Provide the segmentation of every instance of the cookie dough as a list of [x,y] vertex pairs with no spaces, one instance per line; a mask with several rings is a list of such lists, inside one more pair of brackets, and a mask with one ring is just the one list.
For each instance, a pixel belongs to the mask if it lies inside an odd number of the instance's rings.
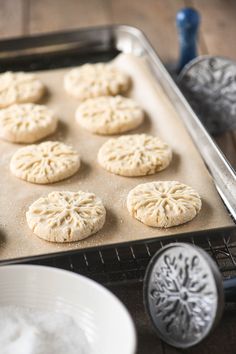
[[172,152],[169,146],[157,137],[145,134],[137,134],[133,135],[128,135],[110,139],[103,144],[98,153],[98,161],[100,165],[108,171],[123,176],[141,176],[153,174],[166,168],[170,164],[172,157]]
[[47,141],[40,144],[31,145],[18,149],[13,156],[10,163],[10,170],[16,177],[32,183],[45,184],[56,182],[67,178],[76,173],[80,166],[80,158],[78,152],[70,146],[60,142]]
[[81,240],[95,233],[103,227],[106,215],[106,211],[101,200],[94,194],[81,191],[76,192],[62,191],[55,191],[50,193],[45,197],[41,197],[32,204],[26,214],[26,217],[29,228],[39,237],[48,241],[55,242],[68,242]]
[[200,211],[202,203],[199,194],[191,187],[176,181],[158,181],[142,184],[140,184],[130,191],[127,198],[127,208],[132,216],[146,225],[154,227],[167,228],[185,223],[193,219]]
[[144,113],[142,110],[134,100],[120,96],[110,97],[112,96],[104,96],[86,100],[86,101],[79,105],[76,112],[76,120],[82,127],[95,134],[108,135],[116,134],[128,131],[137,128],[142,122],[144,117]]
[[45,137],[51,134],[56,130],[57,124],[57,119],[53,111],[47,108],[46,106],[29,103],[25,104],[15,104],[7,108],[0,110],[0,137],[11,142],[18,143],[32,143]]
[[45,88],[43,84],[34,74],[22,72],[6,72],[0,75],[0,108],[4,108],[9,106],[15,103],[33,103],[38,101],[43,95],[45,91]]
[[79,67],[74,68],[67,73],[64,78],[64,87],[67,93],[79,100],[84,100],[90,98],[101,96],[112,96],[127,91],[130,83],[129,77],[111,64],[98,63],[96,64],[86,64]]

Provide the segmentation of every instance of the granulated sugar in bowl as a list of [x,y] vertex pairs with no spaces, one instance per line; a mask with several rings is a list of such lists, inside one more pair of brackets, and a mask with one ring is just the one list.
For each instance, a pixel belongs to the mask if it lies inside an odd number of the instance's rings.
[[83,276],[64,270],[42,266],[28,265],[11,265],[0,267],[0,342],[1,354],[49,354],[53,352],[59,354],[65,353],[70,354],[134,354],[136,347],[136,336],[133,323],[129,314],[123,305],[113,294],[97,283]]

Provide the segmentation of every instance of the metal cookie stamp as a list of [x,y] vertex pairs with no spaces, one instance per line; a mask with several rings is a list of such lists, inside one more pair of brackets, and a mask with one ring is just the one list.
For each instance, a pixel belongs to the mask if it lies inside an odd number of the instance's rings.
[[146,308],[157,332],[162,339],[171,345],[181,348],[188,348],[198,343],[209,334],[218,321],[222,313],[224,302],[221,274],[216,265],[208,254],[199,248],[187,244],[175,243],[167,246],[157,252],[149,264],[144,281],[144,296]]
[[186,65],[179,75],[178,82],[180,88],[194,110],[204,125],[211,134],[219,134],[236,128],[236,62],[221,57],[203,56],[195,59]]

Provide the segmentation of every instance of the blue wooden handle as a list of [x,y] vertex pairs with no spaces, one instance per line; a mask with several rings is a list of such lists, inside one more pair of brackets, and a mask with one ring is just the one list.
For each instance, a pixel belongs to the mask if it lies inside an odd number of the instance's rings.
[[200,16],[198,12],[194,9],[190,8],[184,8],[179,11],[176,16],[176,22],[178,30],[179,36],[180,52],[180,56],[179,61],[177,67],[177,72],[180,72],[185,65],[191,60],[197,56],[197,39],[198,29],[200,21]]

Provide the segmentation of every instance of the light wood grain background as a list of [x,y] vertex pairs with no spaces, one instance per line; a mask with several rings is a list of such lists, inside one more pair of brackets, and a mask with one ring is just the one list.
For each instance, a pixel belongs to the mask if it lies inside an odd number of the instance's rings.
[[199,54],[206,54],[221,55],[236,59],[236,47],[235,43],[236,27],[235,14],[236,16],[236,1],[232,0],[137,0],[0,0],[0,37],[18,36],[30,34],[100,25],[114,23],[124,23],[136,26],[143,30],[149,38],[161,57],[165,61],[171,61],[178,56],[178,49],[175,22],[176,11],[185,6],[193,6],[200,11],[202,20],[201,24],[199,46]]
[[143,30],[147,35],[163,60],[172,61],[177,58],[178,52],[177,39],[175,21],[176,12],[181,8],[185,6],[193,6],[200,11],[202,20],[200,33],[199,48],[199,53],[204,54],[223,55],[231,58],[236,59],[236,47],[235,43],[236,27],[235,14],[236,16],[236,1],[232,0],[0,0],[0,38],[7,37],[61,30],[65,30],[98,25],[116,23],[128,24],[136,26]]

